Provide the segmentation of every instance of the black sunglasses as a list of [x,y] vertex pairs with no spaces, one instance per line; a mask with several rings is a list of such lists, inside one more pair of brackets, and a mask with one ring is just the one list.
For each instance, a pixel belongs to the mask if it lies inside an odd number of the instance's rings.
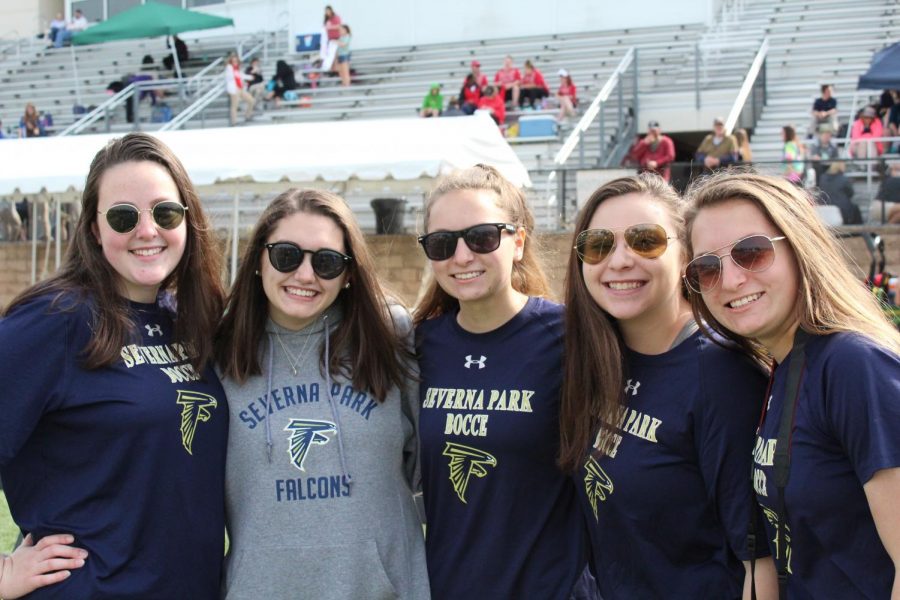
[[311,264],[314,272],[318,277],[328,280],[336,278],[343,273],[352,258],[335,250],[327,249],[320,249],[315,251],[304,249],[292,242],[277,242],[265,244],[271,265],[279,272],[288,273],[293,271],[300,267],[306,254],[311,254]]
[[578,234],[574,248],[579,258],[584,262],[592,265],[600,263],[608,257],[616,249],[615,233],[623,230],[623,238],[627,246],[636,254],[644,258],[651,259],[657,258],[663,254],[667,248],[669,239],[677,239],[670,236],[660,224],[636,224],[623,229],[611,229],[601,228],[584,230]]
[[163,201],[148,209],[140,209],[135,205],[127,203],[115,204],[105,211],[96,211],[105,216],[110,228],[119,233],[124,234],[130,232],[138,225],[141,213],[148,212],[157,226],[163,229],[170,230],[177,228],[183,221],[188,208],[177,201]]
[[440,231],[417,237],[418,241],[422,246],[426,255],[430,260],[439,261],[447,260],[455,254],[458,239],[462,238],[469,249],[473,252],[481,254],[488,254],[498,249],[501,239],[501,233],[505,231],[514,234],[517,230],[516,225],[505,223],[489,223],[472,226],[466,229],[455,231]]
[[740,268],[750,272],[761,272],[771,267],[775,259],[775,251],[774,242],[784,240],[786,236],[772,237],[758,234],[746,237],[699,256],[690,261],[685,270],[684,279],[689,288],[696,293],[703,293],[714,289],[720,281],[722,269],[722,257],[715,253],[731,245],[731,249],[727,255]]

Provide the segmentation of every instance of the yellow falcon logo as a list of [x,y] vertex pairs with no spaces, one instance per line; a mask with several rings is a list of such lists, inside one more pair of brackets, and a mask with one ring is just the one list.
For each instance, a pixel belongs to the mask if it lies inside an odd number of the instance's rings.
[[607,494],[611,494],[614,489],[613,482],[599,464],[593,457],[589,456],[585,464],[586,475],[584,479],[586,494],[592,508],[595,518],[599,523],[598,510],[598,501],[605,501]]
[[480,478],[487,474],[486,466],[494,467],[498,464],[496,458],[489,453],[467,446],[448,441],[442,454],[450,458],[449,467],[450,472],[449,479],[461,502],[466,503],[465,496],[470,477],[473,475]]
[[303,419],[290,419],[284,431],[290,431],[288,451],[292,464],[300,470],[305,471],[303,464],[311,444],[323,445],[328,443],[331,439],[327,434],[336,432],[336,427],[334,423],[326,421]]
[[188,453],[192,455],[192,446],[198,423],[208,421],[211,417],[210,409],[217,408],[217,402],[215,398],[207,394],[191,391],[178,390],[177,403],[182,405],[181,420],[182,445]]

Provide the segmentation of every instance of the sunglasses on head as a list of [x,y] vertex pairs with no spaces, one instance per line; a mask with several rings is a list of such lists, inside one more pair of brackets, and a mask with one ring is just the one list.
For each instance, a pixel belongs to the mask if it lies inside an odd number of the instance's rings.
[[615,232],[623,231],[623,237],[626,244],[635,254],[644,258],[653,259],[662,255],[668,247],[668,240],[676,238],[668,236],[664,228],[657,224],[638,224],[622,229],[609,229],[601,228],[584,230],[578,234],[574,248],[579,258],[584,262],[592,265],[600,263],[608,257],[616,248]]
[[502,232],[516,233],[517,229],[516,225],[505,223],[489,223],[472,226],[466,229],[455,231],[439,231],[418,237],[418,241],[422,246],[426,255],[430,260],[437,261],[447,260],[455,254],[457,246],[457,239],[462,238],[469,249],[473,252],[481,254],[487,254],[497,250],[500,244]]
[[773,265],[775,257],[775,251],[774,242],[784,240],[786,236],[770,237],[756,233],[697,257],[689,262],[685,270],[684,279],[689,288],[696,293],[703,293],[714,289],[720,281],[723,268],[722,257],[716,253],[731,245],[731,249],[727,255],[740,268],[750,272],[762,272]]
[[336,278],[343,273],[352,258],[335,250],[327,249],[320,249],[315,251],[304,249],[292,242],[277,242],[265,244],[271,265],[279,272],[288,273],[296,270],[301,266],[306,254],[311,254],[311,265],[314,272],[318,277],[328,280]]
[[100,215],[105,215],[107,222],[111,229],[122,234],[130,232],[138,225],[141,213],[148,212],[157,226],[166,230],[176,229],[183,221],[188,208],[179,202],[173,201],[163,201],[148,209],[139,209],[136,205],[125,203],[115,204],[105,211],[97,211]]

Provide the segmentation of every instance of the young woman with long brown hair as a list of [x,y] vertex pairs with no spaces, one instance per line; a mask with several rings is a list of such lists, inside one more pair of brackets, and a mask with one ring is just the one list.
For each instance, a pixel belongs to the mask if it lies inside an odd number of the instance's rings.
[[544,298],[550,293],[534,249],[534,220],[523,195],[493,167],[477,165],[442,178],[431,193],[425,205],[425,234],[419,238],[435,276],[416,312],[417,348],[420,362],[422,407],[420,435],[423,458],[423,487],[427,518],[426,546],[433,598],[570,598],[585,565],[586,539],[572,481],[556,466],[562,350],[562,307]]
[[412,327],[407,311],[389,302],[375,275],[375,264],[359,228],[344,200],[326,191],[292,189],[281,194],[263,211],[246,248],[216,340],[216,353],[233,418],[228,447],[226,502],[231,545],[225,567],[224,592],[225,598],[306,597],[427,599],[429,595],[422,532],[412,494],[417,485],[417,390],[411,343]]
[[789,598],[900,598],[900,504],[900,332],[888,321],[875,297],[851,271],[833,234],[822,224],[805,192],[783,179],[751,173],[714,175],[690,189],[687,222],[691,260],[685,273],[695,314],[718,334],[734,340],[774,366],[754,452],[754,488],[765,515],[769,543],[785,581],[784,591]]
[[[590,532],[593,570],[603,598],[750,598],[752,569],[760,597],[773,598],[775,573],[770,559],[752,560],[767,554],[749,477],[754,426],[765,385],[764,375],[743,353],[723,347],[698,332],[681,285],[681,272],[687,261],[677,193],[657,174],[648,173],[610,181],[589,196],[577,219],[575,242],[569,261],[566,288],[566,350],[561,417],[561,464],[574,476]],[[752,524],[759,532],[758,553],[747,547],[747,534]]]
[[[183,165],[165,144],[147,134],[130,134],[109,143],[94,157],[84,188],[81,213],[61,271],[13,299],[0,326],[0,469],[12,516],[31,544],[63,531],[86,559],[81,568],[49,560],[42,568],[56,572],[54,583],[28,596],[35,598],[166,597],[218,598],[224,540],[224,475],[228,412],[219,379],[208,365],[212,352],[212,336],[223,305],[219,255],[201,204]],[[11,599],[7,580],[6,573],[0,583],[0,595]]]

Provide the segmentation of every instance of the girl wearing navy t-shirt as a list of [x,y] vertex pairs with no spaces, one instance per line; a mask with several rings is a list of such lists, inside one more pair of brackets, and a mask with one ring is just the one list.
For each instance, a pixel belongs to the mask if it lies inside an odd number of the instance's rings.
[[[754,558],[746,544],[749,525],[757,514],[748,475],[753,432],[765,383],[763,374],[746,355],[700,335],[681,287],[681,272],[686,260],[678,194],[657,174],[648,173],[609,182],[591,194],[577,220],[575,244],[569,260],[566,289],[566,351],[561,418],[561,464],[573,474],[590,532],[593,570],[604,599],[684,598],[735,599],[750,591],[750,562]],[[756,586],[761,599],[774,593],[774,572],[770,558],[755,562]]]
[[420,432],[424,496],[427,518],[426,551],[433,598],[521,598],[568,599],[585,566],[585,540],[573,483],[557,468],[559,395],[562,349],[562,307],[544,298],[549,290],[533,249],[534,220],[522,193],[490,166],[478,165],[443,178],[432,192],[425,206],[425,234],[419,238],[435,275],[416,313],[417,339],[421,376]]
[[[900,560],[900,363],[900,334],[886,319],[877,300],[851,272],[833,234],[822,225],[804,191],[781,178],[745,173],[714,175],[691,189],[687,223],[692,260],[685,271],[695,313],[713,329],[773,362],[774,369],[753,455],[755,492],[765,515],[769,543],[780,570],[786,574],[786,592],[789,598],[900,598],[897,564]],[[782,455],[789,460],[786,482],[775,474]],[[792,425],[779,435],[782,418]]]
[[[129,134],[106,145],[93,159],[84,188],[81,213],[61,271],[14,298],[0,324],[0,469],[13,519],[28,537],[11,561],[4,559],[0,595],[12,599],[42,584],[29,598],[218,598],[224,540],[224,480],[228,409],[218,378],[207,365],[212,351],[212,334],[223,305],[219,255],[200,202],[182,164],[166,145],[146,134]],[[31,574],[50,574],[23,581],[17,556],[31,551]],[[71,546],[41,548],[53,539]],[[177,293],[177,310],[171,295]]]

